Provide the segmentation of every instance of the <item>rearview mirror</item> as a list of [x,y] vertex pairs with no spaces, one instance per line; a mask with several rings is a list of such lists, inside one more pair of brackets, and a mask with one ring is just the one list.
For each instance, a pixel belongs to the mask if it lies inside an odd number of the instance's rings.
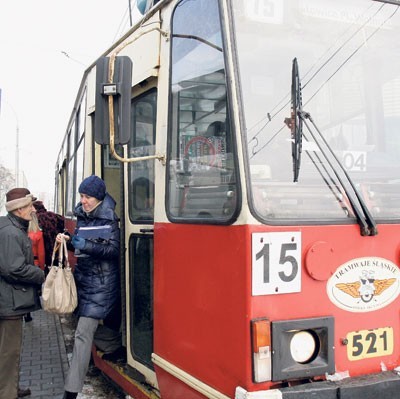
[[95,119],[94,134],[96,143],[101,144],[110,144],[110,139],[109,95],[113,97],[114,123],[114,130],[115,134],[114,139],[114,144],[125,144],[129,142],[130,136],[130,123],[132,75],[132,62],[130,58],[126,56],[115,56],[114,71],[112,78],[112,82],[109,81],[109,71],[110,57],[101,57],[96,63],[96,82],[95,105]]

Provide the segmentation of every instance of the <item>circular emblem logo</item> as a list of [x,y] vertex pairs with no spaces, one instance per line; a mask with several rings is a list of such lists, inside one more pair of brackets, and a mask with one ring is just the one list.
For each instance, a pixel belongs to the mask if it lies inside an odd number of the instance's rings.
[[340,266],[330,278],[327,283],[327,293],[331,301],[339,308],[352,312],[368,312],[380,309],[388,305],[398,297],[400,292],[400,270],[398,266],[387,259],[375,257],[366,257],[354,259]]

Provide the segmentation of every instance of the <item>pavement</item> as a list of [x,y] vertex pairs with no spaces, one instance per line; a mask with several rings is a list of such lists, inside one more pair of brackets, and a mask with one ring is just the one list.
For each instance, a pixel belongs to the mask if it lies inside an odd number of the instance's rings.
[[31,395],[26,397],[28,399],[61,399],[64,392],[64,381],[68,368],[68,359],[61,322],[61,318],[57,315],[51,314],[42,310],[31,313],[33,320],[30,322],[24,322],[23,329],[23,347],[21,355],[20,372],[20,387],[24,388],[29,387],[31,390]]
[[[76,319],[73,315],[67,315],[59,316],[41,310],[31,313],[33,321],[23,323],[23,346],[21,354],[20,373],[20,388],[30,387],[31,395],[24,398],[28,399],[62,399],[64,392],[64,381],[69,368],[69,360],[72,354]],[[86,377],[82,392],[78,394],[78,399],[129,399],[119,389],[108,381],[98,372]]]

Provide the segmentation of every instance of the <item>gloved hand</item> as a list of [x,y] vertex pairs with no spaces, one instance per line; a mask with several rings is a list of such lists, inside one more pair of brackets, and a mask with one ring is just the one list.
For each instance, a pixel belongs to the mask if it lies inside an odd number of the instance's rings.
[[84,249],[86,242],[86,240],[84,238],[74,235],[71,242],[74,247],[75,248],[80,250]]

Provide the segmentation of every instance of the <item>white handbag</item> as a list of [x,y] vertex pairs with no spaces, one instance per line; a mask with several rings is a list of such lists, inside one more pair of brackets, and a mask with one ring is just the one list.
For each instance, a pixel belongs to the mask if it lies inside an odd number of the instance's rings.
[[[72,313],[76,308],[78,303],[77,292],[74,277],[68,259],[66,241],[63,239],[61,243],[56,242],[54,246],[52,257],[52,262],[49,268],[49,272],[43,285],[42,292],[42,306],[45,311],[57,314],[65,314]],[[57,249],[58,251],[58,266],[53,265]]]

